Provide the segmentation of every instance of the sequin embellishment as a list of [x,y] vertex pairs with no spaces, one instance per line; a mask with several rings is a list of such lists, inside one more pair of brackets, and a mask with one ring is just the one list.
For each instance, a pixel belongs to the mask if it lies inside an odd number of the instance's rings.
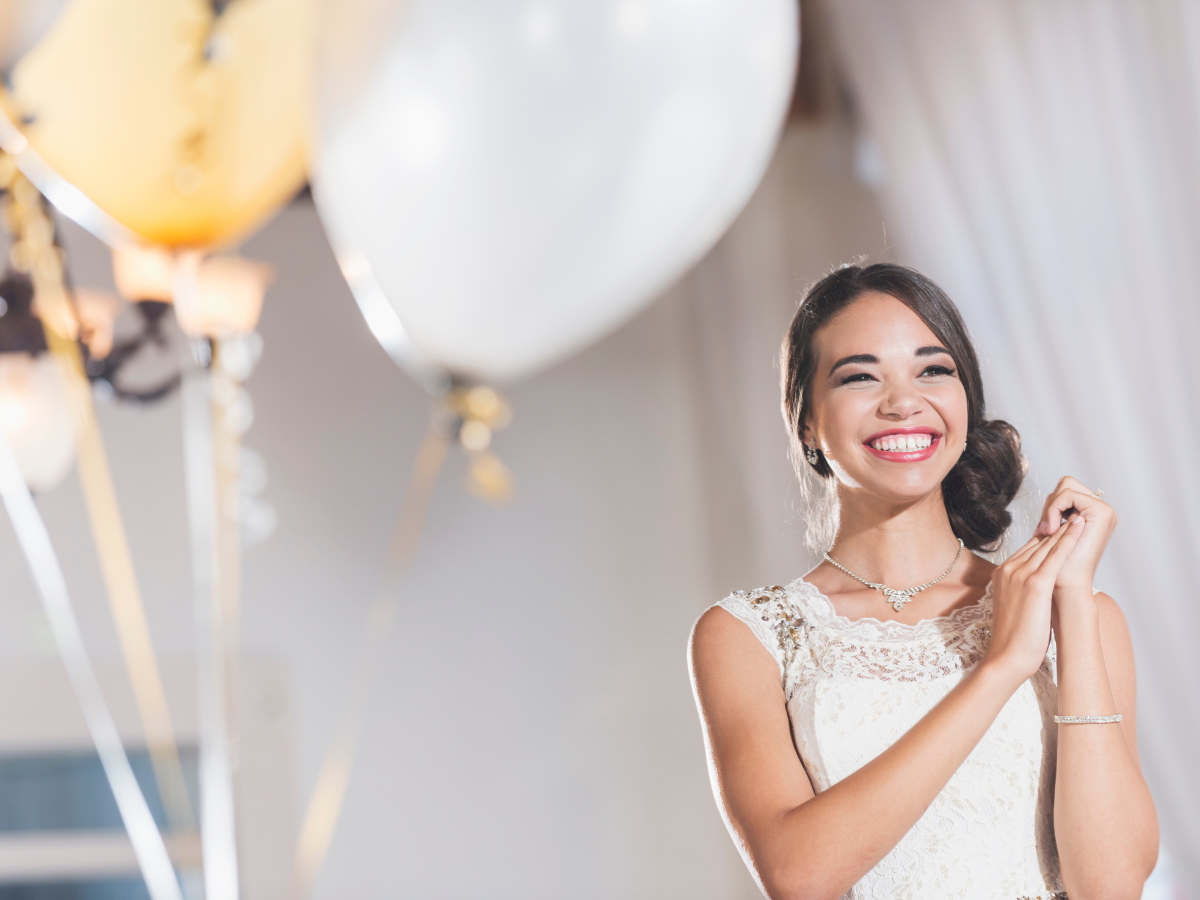
[[802,639],[801,629],[805,623],[804,619],[788,601],[786,589],[780,586],[774,586],[747,591],[734,591],[733,596],[750,605],[775,634],[783,658],[782,665],[784,684],[786,689],[787,676]]

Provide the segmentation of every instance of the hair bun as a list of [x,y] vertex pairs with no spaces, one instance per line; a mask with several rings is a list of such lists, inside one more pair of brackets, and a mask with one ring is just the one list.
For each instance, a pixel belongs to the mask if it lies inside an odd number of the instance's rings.
[[985,421],[968,433],[966,447],[962,456],[943,481],[943,497],[953,531],[971,550],[994,551],[1013,520],[1008,508],[1022,484],[1026,466],[1017,429],[1005,421],[996,419]]

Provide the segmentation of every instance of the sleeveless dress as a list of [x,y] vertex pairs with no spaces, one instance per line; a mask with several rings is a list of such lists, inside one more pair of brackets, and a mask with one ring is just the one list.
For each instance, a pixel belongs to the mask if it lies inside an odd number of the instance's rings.
[[[882,753],[948,694],[981,659],[990,642],[991,587],[976,604],[912,625],[869,618],[850,620],[836,614],[828,597],[800,578],[788,586],[736,592],[717,604],[746,624],[779,663],[794,745],[816,792],[823,792]],[[1052,640],[1043,666],[1012,695],[986,733],[915,825],[873,869],[845,894],[843,900],[1065,900],[1059,872],[1052,818],[1057,733],[1055,648]]]

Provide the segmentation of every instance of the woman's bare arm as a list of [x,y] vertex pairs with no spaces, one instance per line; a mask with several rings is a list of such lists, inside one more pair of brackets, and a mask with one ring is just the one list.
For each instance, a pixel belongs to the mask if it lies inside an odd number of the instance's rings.
[[793,746],[778,666],[746,626],[720,607],[704,613],[694,629],[689,653],[697,701],[703,722],[715,792],[725,818],[770,900],[816,900],[840,897],[893,848],[919,818],[983,736],[1014,691],[1041,666],[1049,642],[1053,589],[1058,572],[1077,542],[1082,528],[1064,523],[1051,536],[1032,539],[993,573],[992,641],[985,657],[949,694],[885,752],[826,791],[816,796]]
[[1053,619],[1057,645],[1059,714],[1071,715],[1124,715],[1121,724],[1059,725],[1054,818],[1063,884],[1072,898],[1138,898],[1158,856],[1158,827],[1153,802],[1141,773],[1136,744],[1136,682],[1132,646],[1124,617],[1114,600],[1104,594],[1058,592]]
[[887,751],[819,796],[815,794],[793,746],[777,664],[744,624],[719,607],[702,616],[693,633],[691,654],[697,700],[705,726],[715,791],[726,818],[770,900],[803,900],[840,897],[877,864],[907,833],[973,749],[1023,679],[996,665],[981,664]]
[[1063,518],[1070,515],[1086,523],[1075,551],[1059,570],[1054,591],[1053,625],[1058,649],[1058,713],[1065,715],[1105,715],[1119,712],[1125,717],[1120,724],[1059,725],[1054,820],[1063,883],[1073,900],[1140,897],[1144,883],[1155,863],[1159,844],[1156,812],[1140,770],[1136,740],[1136,688],[1132,647],[1124,618],[1114,600],[1092,590],[1095,571],[1117,523],[1116,512],[1091,489],[1073,477],[1064,476],[1046,499],[1037,532],[1049,534],[1058,529]]

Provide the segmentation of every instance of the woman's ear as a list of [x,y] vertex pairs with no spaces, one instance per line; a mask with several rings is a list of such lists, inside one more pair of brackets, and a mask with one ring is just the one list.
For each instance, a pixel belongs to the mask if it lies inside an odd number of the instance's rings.
[[805,447],[819,449],[820,443],[815,428],[810,418],[802,425],[800,434],[801,440]]
[[801,437],[804,455],[807,462],[815,468],[820,463],[820,455],[817,449],[817,442],[810,428],[806,424],[801,431]]

